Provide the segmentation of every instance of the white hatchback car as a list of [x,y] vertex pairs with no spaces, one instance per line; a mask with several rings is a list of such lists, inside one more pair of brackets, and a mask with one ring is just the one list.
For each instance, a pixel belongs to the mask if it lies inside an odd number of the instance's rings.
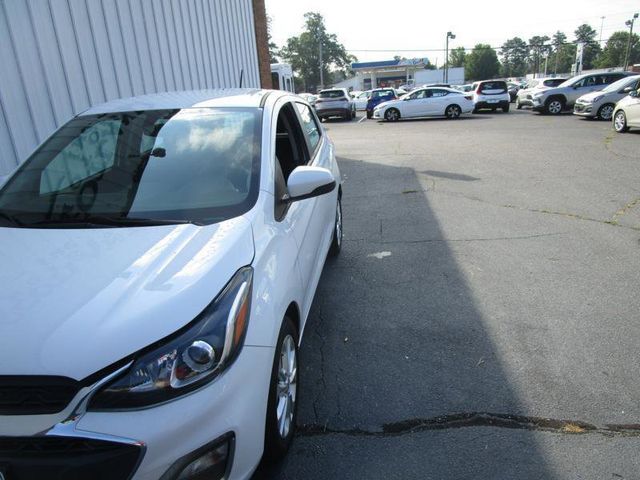
[[632,91],[625,97],[616,104],[613,116],[613,126],[616,132],[621,133],[627,132],[631,127],[636,128],[640,128],[640,89]]
[[249,478],[263,455],[274,461],[286,453],[295,429],[298,374],[297,350],[327,254],[338,254],[342,241],[341,184],[333,146],[307,102],[286,92],[251,90],[216,90],[152,95],[110,102],[86,111],[58,130],[0,188],[0,242],[3,254],[0,301],[0,469],[7,478],[56,478],[162,480],[201,478]]
[[391,121],[396,121],[402,118],[409,118],[433,116],[444,116],[451,119],[457,119],[464,113],[470,113],[474,107],[472,96],[455,89],[442,87],[438,88],[428,87],[414,90],[398,99],[381,103],[374,108],[373,118]]

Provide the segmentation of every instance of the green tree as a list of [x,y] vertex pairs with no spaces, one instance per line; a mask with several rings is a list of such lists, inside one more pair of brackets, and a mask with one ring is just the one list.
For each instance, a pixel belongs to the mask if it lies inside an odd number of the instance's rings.
[[456,47],[450,51],[449,56],[449,68],[464,67],[465,65],[466,52],[464,47]]
[[529,60],[530,70],[536,74],[542,71],[545,59],[551,51],[552,47],[550,43],[549,43],[551,39],[547,35],[543,36],[534,36],[529,39]]
[[471,52],[466,56],[465,60],[466,76],[471,80],[483,80],[497,77],[500,71],[500,64],[495,50],[486,44],[477,44]]
[[295,74],[300,77],[306,90],[316,90],[320,85],[320,43],[322,46],[323,68],[324,84],[332,83],[331,71],[349,72],[351,62],[358,60],[348,53],[343,45],[339,43],[335,34],[327,33],[322,15],[316,12],[309,12],[304,14],[305,24],[303,32],[298,36],[291,37],[287,40],[286,44],[280,51],[280,56],[287,62],[291,64]]
[[585,43],[583,54],[583,69],[590,69],[594,68],[596,59],[601,51],[601,47],[596,39],[597,33],[589,24],[581,24],[575,31],[576,42],[581,42]]
[[548,72],[553,72],[554,74],[563,73],[571,72],[571,67],[575,60],[576,47],[575,44],[567,43],[567,36],[564,32],[558,31],[551,37],[551,51],[548,62]]
[[[604,68],[620,66],[624,65],[625,58],[629,36],[629,32],[625,31],[617,31],[610,36],[604,48],[598,57],[596,62],[597,68]],[[640,62],[640,37],[634,33],[631,38],[630,60],[630,64],[632,64]]]
[[506,77],[516,77],[523,76],[527,70],[528,46],[525,41],[518,37],[514,37],[505,41],[501,48],[502,64],[502,75]]
[[270,63],[278,63],[278,48],[276,44],[272,40],[271,30],[272,26],[272,18],[267,14],[267,33],[269,53],[270,59]]

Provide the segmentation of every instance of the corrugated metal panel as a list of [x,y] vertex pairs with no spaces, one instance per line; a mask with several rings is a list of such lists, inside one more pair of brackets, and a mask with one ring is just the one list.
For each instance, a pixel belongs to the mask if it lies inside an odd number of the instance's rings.
[[113,99],[148,93],[179,90],[238,87],[240,72],[244,70],[243,87],[260,87],[252,5],[252,0],[0,0],[0,157],[0,175],[6,174],[29,155],[38,144],[72,116],[94,105]]

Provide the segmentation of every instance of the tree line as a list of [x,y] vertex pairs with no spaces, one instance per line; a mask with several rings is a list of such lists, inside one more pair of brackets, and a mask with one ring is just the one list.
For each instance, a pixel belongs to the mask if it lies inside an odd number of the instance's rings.
[[[583,69],[619,67],[624,65],[629,31],[619,31],[612,34],[603,47],[597,39],[597,33],[589,24],[581,24],[574,32],[574,40],[570,41],[564,32],[558,31],[551,36],[537,35],[525,40],[519,37],[510,38],[497,48],[480,43],[470,50],[461,47],[453,48],[449,55],[449,67],[465,67],[466,80],[481,80],[499,77],[521,77],[528,73],[566,74],[570,72],[576,56],[577,43],[584,42],[583,59]],[[305,25],[300,35],[289,38],[280,49],[273,43],[269,33],[269,47],[272,63],[281,60],[291,64],[296,76],[296,90],[313,91],[320,86],[320,57],[322,53],[322,78],[325,85],[334,84],[352,75],[350,65],[357,60],[338,40],[336,35],[327,32],[322,15],[316,12],[309,12],[304,15]],[[630,64],[640,63],[640,37],[634,33],[631,39]],[[430,64],[426,68],[436,68]]]

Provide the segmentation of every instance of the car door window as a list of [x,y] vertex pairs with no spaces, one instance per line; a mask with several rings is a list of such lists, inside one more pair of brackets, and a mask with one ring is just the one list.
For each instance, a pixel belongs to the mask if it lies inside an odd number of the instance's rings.
[[290,173],[298,166],[305,165],[309,160],[310,156],[304,134],[294,107],[289,101],[281,109],[277,117],[276,136],[274,167],[275,171],[275,184],[274,188],[275,204],[274,216],[277,221],[281,221],[285,216],[290,204],[283,201],[288,192],[287,183]]
[[597,86],[599,83],[600,85],[599,78],[595,76],[590,76],[585,79],[585,81],[584,86],[589,87]]
[[449,92],[445,90],[439,89],[433,89],[432,91],[431,89],[432,95],[432,97],[441,97],[446,96]]
[[300,118],[309,146],[312,158],[320,142],[321,133],[314,115],[308,106],[300,103],[296,104]]
[[585,82],[586,78],[584,78],[576,82],[572,85],[575,88],[580,88],[585,86]]

